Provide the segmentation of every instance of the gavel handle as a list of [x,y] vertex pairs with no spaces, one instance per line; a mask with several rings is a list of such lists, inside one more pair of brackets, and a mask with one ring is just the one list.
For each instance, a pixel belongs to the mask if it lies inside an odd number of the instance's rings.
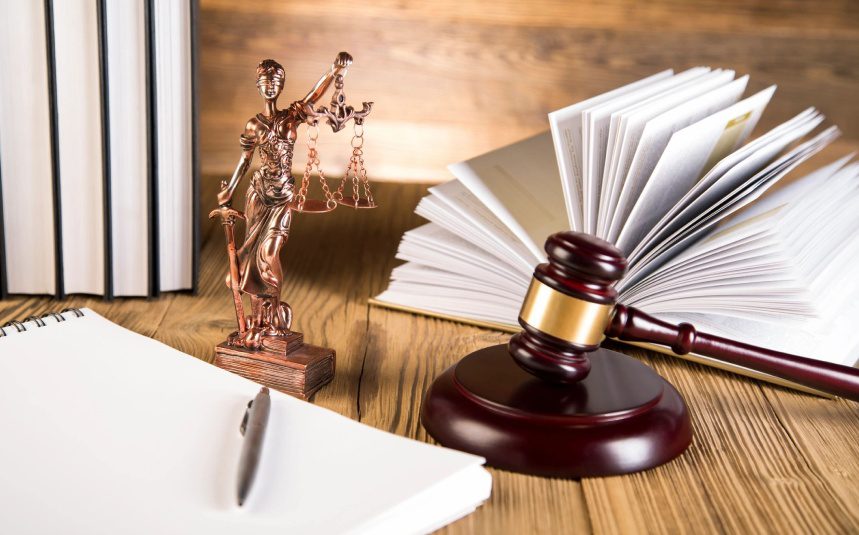
[[762,372],[828,393],[859,402],[859,369],[770,350],[700,332],[687,322],[676,325],[655,318],[633,307],[617,304],[612,320],[604,333],[608,336],[622,340],[654,343],[670,347],[675,354],[682,355],[692,352]]

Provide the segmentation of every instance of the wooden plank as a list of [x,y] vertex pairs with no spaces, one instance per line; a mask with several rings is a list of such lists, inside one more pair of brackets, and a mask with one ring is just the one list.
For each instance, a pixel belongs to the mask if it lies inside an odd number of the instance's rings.
[[[792,433],[780,424],[768,400],[767,395],[801,397],[805,404],[827,403],[835,410],[836,402],[799,394],[707,367],[648,352],[623,349],[624,352],[642,357],[681,391],[690,407],[695,435],[691,449],[673,464],[644,474],[592,481],[593,486],[615,487],[616,495],[626,494],[634,496],[630,504],[620,500],[610,506],[616,515],[646,497],[660,504],[671,503],[672,496],[683,495],[682,508],[689,508],[678,515],[659,515],[658,522],[667,522],[661,532],[688,530],[694,526],[690,519],[700,520],[706,515],[713,526],[728,532],[806,533],[811,532],[843,533],[859,530],[859,518],[854,502],[843,501],[809,464],[805,454],[796,447]],[[639,522],[644,533],[653,529],[653,508],[647,508]],[[840,410],[840,417],[857,433],[859,426],[849,411]],[[682,471],[685,475],[672,474],[670,479],[661,483],[663,468]],[[688,498],[695,485],[699,488],[699,504]],[[848,470],[855,475],[859,470],[859,463],[854,459]],[[648,483],[637,487],[633,482],[639,478],[646,478]]]
[[[493,498],[479,510],[445,529],[445,533],[514,533],[621,532],[628,533],[815,532],[847,533],[859,531],[859,444],[859,404],[817,399],[661,355],[617,346],[649,364],[676,386],[690,406],[695,432],[693,447],[676,461],[647,472],[627,476],[577,481],[533,477],[493,470]],[[430,381],[468,351],[507,340],[502,333],[366,306],[366,299],[385,288],[401,233],[421,221],[411,213],[426,186],[380,184],[375,191],[382,208],[366,211],[338,209],[333,214],[297,217],[284,255],[288,282],[284,295],[296,312],[296,326],[311,343],[336,348],[339,357],[334,382],[317,394],[314,402],[376,427],[420,440],[431,440],[420,425],[418,407]],[[59,302],[49,298],[17,297],[0,302],[0,322],[70,306],[89,306],[112,320],[203,359],[211,359],[214,346],[234,328],[234,316],[224,278],[226,270],[223,236],[217,223],[205,223],[200,295],[168,294],[157,300],[121,299],[108,303],[96,298],[74,297]],[[203,211],[212,204],[217,180],[212,175],[204,180]]]
[[[366,153],[371,176],[378,179],[436,181],[449,177],[445,166],[547,129],[546,113],[669,67],[680,69],[702,64],[736,69],[739,74],[751,74],[750,92],[775,83],[780,87],[759,128],[770,128],[814,104],[844,129],[846,138],[859,147],[859,100],[853,98],[859,88],[859,28],[856,2],[799,3],[782,1],[764,3],[722,2],[572,3],[567,2],[505,3],[472,2],[355,4],[339,0],[316,2],[203,2],[201,16],[202,63],[201,70],[202,146],[205,171],[226,175],[235,167],[241,123],[236,117],[248,117],[261,110],[261,100],[255,91],[255,64],[264,57],[273,57],[285,65],[287,76],[282,105],[305,94],[343,46],[356,57],[346,82],[347,100],[374,100],[377,104],[367,122]],[[343,173],[348,135],[326,133],[320,141],[322,164],[331,177]],[[305,162],[301,148],[297,150],[294,169],[299,173]]]
[[202,0],[202,11],[220,10],[232,13],[263,13],[270,17],[323,16],[326,22],[342,19],[361,20],[392,19],[415,21],[430,19],[451,23],[466,22],[475,25],[491,24],[532,27],[649,29],[655,26],[667,31],[729,30],[739,32],[805,35],[859,34],[859,28],[855,23],[859,15],[859,7],[854,3],[835,0],[806,3],[787,0],[772,0],[765,3],[752,3],[741,0],[700,0],[677,2],[661,1],[642,3],[631,0],[580,0],[574,3],[554,0],[525,3],[515,0],[474,0],[467,2],[452,0],[440,0],[430,3],[413,0],[377,0],[371,3],[357,4],[349,0],[296,0],[281,2],[271,0],[237,4],[229,0]]
[[859,514],[854,506],[859,502],[859,488],[857,484],[856,465],[859,458],[859,432],[856,424],[859,420],[859,404],[840,399],[835,401],[815,399],[791,392],[765,388],[764,393],[778,422],[782,426],[792,442],[792,447],[801,452],[808,465],[808,469],[827,486],[841,504],[849,504],[844,514],[854,532],[859,530]]

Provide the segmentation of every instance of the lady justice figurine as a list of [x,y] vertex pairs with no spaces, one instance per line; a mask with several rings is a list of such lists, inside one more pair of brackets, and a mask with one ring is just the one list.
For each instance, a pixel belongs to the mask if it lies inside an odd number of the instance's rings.
[[[375,208],[362,158],[363,120],[369,114],[372,103],[364,103],[360,112],[345,104],[343,77],[353,57],[342,51],[331,66],[304,98],[293,102],[285,109],[278,109],[277,100],[283,88],[285,72],[280,64],[270,59],[263,60],[257,67],[257,88],[264,101],[264,110],[250,119],[240,137],[241,157],[231,178],[222,182],[217,198],[218,206],[209,216],[220,218],[225,230],[230,268],[226,281],[233,294],[238,329],[216,348],[215,364],[277,389],[305,398],[332,378],[334,365],[334,350],[304,344],[302,335],[291,331],[292,309],[281,298],[283,275],[280,254],[288,238],[293,212],[324,212],[332,210],[339,204],[361,208]],[[316,146],[318,119],[324,119],[336,133],[351,119],[355,129],[352,145],[353,153],[340,186],[336,192],[331,191],[321,171]],[[299,126],[308,125],[308,160],[300,189],[291,173],[293,154]],[[247,192],[245,214],[230,207],[234,192],[250,167],[255,150],[260,156],[260,168],[253,173]],[[311,173],[315,167],[318,173],[325,200],[308,199],[307,194]],[[237,250],[233,226],[238,218],[246,221],[244,242]],[[329,108],[313,108],[333,83],[336,88]],[[353,197],[344,197],[344,187],[351,176]],[[245,315],[243,294],[250,298],[250,315]],[[364,187],[363,198],[359,189],[360,184]]]

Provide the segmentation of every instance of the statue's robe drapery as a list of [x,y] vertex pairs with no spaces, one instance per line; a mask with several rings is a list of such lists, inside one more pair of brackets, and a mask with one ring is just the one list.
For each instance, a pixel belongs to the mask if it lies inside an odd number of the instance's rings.
[[278,296],[283,277],[279,253],[288,236],[292,215],[290,204],[295,194],[295,181],[291,174],[291,164],[294,142],[277,135],[277,119],[286,119],[278,117],[275,121],[258,114],[257,118],[266,127],[262,135],[253,136],[241,135],[241,142],[243,149],[258,147],[262,165],[259,170],[254,173],[249,185],[245,210],[246,230],[244,242],[238,252],[241,291],[255,296],[266,297]]

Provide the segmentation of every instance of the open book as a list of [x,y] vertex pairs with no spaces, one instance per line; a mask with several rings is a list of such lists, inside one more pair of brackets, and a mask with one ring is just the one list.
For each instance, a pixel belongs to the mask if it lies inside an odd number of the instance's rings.
[[[405,233],[397,257],[408,262],[394,269],[389,287],[373,303],[508,330],[519,330],[516,318],[536,264],[547,261],[542,246],[549,234],[568,229],[592,233],[617,245],[629,258],[629,271],[618,284],[619,301],[673,322],[691,322],[702,331],[785,352],[854,366],[859,342],[859,288],[851,270],[858,253],[859,165],[848,156],[773,191],[754,204],[770,187],[838,136],[837,128],[818,128],[824,118],[812,108],[749,141],[752,132],[774,92],[773,86],[743,99],[748,77],[735,78],[733,71],[698,67],[676,74],[668,70],[549,114],[550,131],[450,167],[456,179],[432,188],[415,211],[431,222]],[[690,354],[694,360],[785,384],[766,375]]]
[[180,533],[184,534],[287,533],[427,533],[475,510],[490,494],[491,478],[480,457],[400,437],[362,424],[312,404],[272,391],[270,416],[254,488],[242,509],[236,505],[236,479],[242,439],[239,429],[246,406],[259,390],[259,385],[114,324],[86,308],[0,328],[0,418],[4,426],[0,452],[0,533]]

